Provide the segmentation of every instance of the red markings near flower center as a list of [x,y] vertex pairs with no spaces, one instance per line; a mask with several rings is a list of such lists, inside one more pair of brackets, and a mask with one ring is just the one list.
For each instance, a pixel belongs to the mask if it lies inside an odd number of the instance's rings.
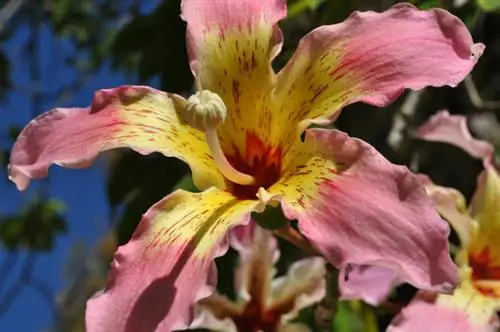
[[[482,281],[487,280],[496,281],[500,281],[500,265],[498,265],[493,262],[494,258],[492,255],[489,247],[484,247],[479,253],[475,254],[469,254],[469,264],[472,269],[472,277],[473,281]],[[476,285],[478,290],[485,295],[491,297],[500,297],[500,289],[494,289],[488,288],[481,286]]]
[[260,187],[267,188],[277,182],[280,176],[282,153],[281,148],[272,148],[268,146],[253,132],[247,132],[246,137],[246,147],[244,152],[239,151],[234,155],[227,155],[226,157],[233,167],[239,171],[254,177],[256,181],[254,185],[242,185],[230,182],[230,192],[240,199],[256,199],[256,193]]
[[239,332],[256,332],[260,331],[267,332],[276,332],[280,323],[280,320],[282,313],[275,311],[267,311],[263,308],[256,302],[250,301],[246,306],[242,315],[232,318],[235,323]]

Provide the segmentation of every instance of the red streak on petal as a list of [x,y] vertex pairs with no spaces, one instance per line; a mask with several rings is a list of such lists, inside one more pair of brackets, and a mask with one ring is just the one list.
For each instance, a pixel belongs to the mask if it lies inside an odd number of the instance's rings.
[[277,148],[268,146],[253,132],[246,132],[246,143],[245,152],[238,151],[233,155],[228,155],[227,158],[233,167],[239,171],[252,176],[256,179],[255,185],[242,185],[231,183],[229,191],[238,198],[243,199],[256,199],[256,193],[260,187],[267,188],[274,184],[280,178],[282,151],[280,147]]
[[232,318],[239,332],[256,332],[260,331],[267,332],[276,332],[280,323],[281,312],[273,311],[269,311],[265,309],[259,301],[253,301],[253,298],[246,306],[244,310],[243,314]]
[[[497,265],[492,262],[493,261],[491,253],[490,248],[486,246],[477,254],[469,254],[469,263],[472,269],[472,277],[473,281],[482,280],[496,280],[500,281],[500,265]],[[492,297],[500,297],[500,290],[491,289],[486,287],[479,287],[478,285],[477,289],[482,293],[487,296]]]

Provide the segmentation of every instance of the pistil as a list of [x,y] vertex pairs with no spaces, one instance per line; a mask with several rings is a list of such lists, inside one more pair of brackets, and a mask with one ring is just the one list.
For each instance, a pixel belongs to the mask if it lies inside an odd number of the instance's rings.
[[206,140],[215,161],[221,173],[230,181],[242,185],[252,185],[255,181],[254,177],[240,172],[233,167],[229,162],[223,152],[220,143],[216,130],[217,126],[225,121],[227,114],[227,110],[225,105],[221,98],[216,94],[207,90],[202,90],[189,97],[182,108],[182,116],[189,125],[205,133]]

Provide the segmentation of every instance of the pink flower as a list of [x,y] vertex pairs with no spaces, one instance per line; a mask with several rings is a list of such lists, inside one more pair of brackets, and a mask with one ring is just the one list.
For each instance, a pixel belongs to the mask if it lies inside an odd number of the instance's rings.
[[90,107],[52,110],[33,120],[21,133],[13,149],[9,171],[10,177],[22,191],[31,179],[45,177],[52,163],[68,167],[87,167],[101,151],[127,146],[143,154],[155,151],[181,159],[191,166],[194,183],[203,192],[195,194],[180,190],[172,193],[147,211],[131,240],[116,252],[106,289],[88,302],[86,318],[88,331],[168,331],[186,326],[191,320],[193,303],[211,294],[216,277],[213,259],[226,251],[226,235],[231,228],[249,223],[251,211],[262,211],[268,203],[280,203],[286,217],[299,220],[299,230],[329,262],[341,269],[346,281],[352,268],[361,265],[383,266],[418,288],[449,291],[458,280],[457,271],[448,254],[448,225],[439,218],[418,179],[404,167],[393,165],[368,144],[336,130],[304,129],[311,123],[325,124],[333,121],[345,105],[360,101],[379,106],[388,105],[407,88],[420,89],[426,86],[457,85],[472,69],[485,46],[474,43],[464,24],[456,17],[441,9],[421,11],[410,5],[398,5],[383,13],[355,13],[343,23],[320,27],[304,37],[291,61],[276,75],[269,64],[281,48],[282,35],[276,23],[287,14],[285,0],[183,0],[182,17],[187,23],[188,52],[198,91],[188,99],[142,86],[129,86],[97,91]]
[[339,288],[341,292],[341,299],[346,300],[362,299],[365,302],[371,305],[376,306],[384,302],[390,294],[393,288],[401,284],[402,282],[397,274],[394,270],[382,266],[372,265],[361,265],[357,266],[353,266],[349,272],[348,277],[345,277],[346,270],[341,271],[341,275],[339,277]]
[[[442,111],[434,116],[417,131],[417,137],[430,141],[447,142],[463,149],[471,155],[484,161],[485,169],[479,177],[476,192],[469,208],[467,208],[465,199],[456,189],[436,186],[427,178],[423,177],[428,192],[439,212],[454,228],[461,242],[461,247],[456,257],[460,270],[461,283],[453,295],[435,294],[425,301],[418,296],[394,321],[392,331],[416,331],[425,330],[424,325],[439,331],[497,331],[499,326],[496,313],[500,308],[500,247],[498,239],[500,232],[500,177],[493,164],[493,146],[487,142],[474,139],[468,131],[466,117],[449,115],[447,111]],[[432,313],[431,321],[425,317]]]
[[437,294],[423,291],[419,292],[408,306],[403,309],[400,313],[391,323],[386,332],[419,332],[423,331],[456,332],[496,332],[500,326],[498,318],[489,311],[488,303],[484,303],[484,299],[469,288],[463,286],[458,289],[454,295]]
[[325,275],[326,271],[324,259],[318,257],[306,258],[294,263],[285,276],[273,279],[275,274],[274,265],[279,257],[277,242],[271,232],[252,224],[246,227],[235,230],[232,239],[232,245],[240,254],[240,263],[235,275],[237,288],[238,302],[232,302],[225,296],[215,293],[198,303],[197,315],[193,323],[190,327],[229,332],[248,331],[310,331],[306,326],[289,322],[298,315],[299,311],[321,300],[325,294]]

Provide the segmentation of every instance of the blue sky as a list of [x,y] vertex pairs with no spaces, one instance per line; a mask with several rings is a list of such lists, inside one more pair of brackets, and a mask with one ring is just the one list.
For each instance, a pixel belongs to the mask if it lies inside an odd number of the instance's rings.
[[[58,237],[54,250],[46,254],[40,254],[34,267],[35,275],[46,282],[56,294],[63,284],[63,268],[74,242],[82,240],[91,245],[107,229],[109,213],[105,194],[104,169],[98,161],[92,168],[84,170],[69,170],[54,166],[50,172],[50,196],[64,201],[67,207],[68,233]],[[20,295],[6,314],[0,316],[0,331],[30,332],[40,330],[50,325],[52,315],[46,303],[37,292],[28,287]],[[90,103],[95,90],[134,82],[120,74],[113,72],[108,68],[103,68],[65,105],[44,104],[44,109],[49,109],[55,106],[86,106]],[[0,133],[5,134],[5,125],[16,124],[23,126],[32,118],[32,110],[26,96],[18,91],[9,94],[7,103],[0,104]],[[38,184],[35,181],[27,191],[20,193],[16,190],[15,186],[6,180],[6,172],[1,171],[0,176],[0,214],[13,212],[35,195]],[[17,85],[29,86],[26,59],[16,57],[27,35],[27,31],[21,30],[7,45],[3,45],[10,55],[19,60],[13,64],[12,78]],[[58,86],[71,82],[75,74],[69,70],[61,70],[57,72],[50,72],[46,70],[43,74],[43,85],[51,90],[56,90]],[[47,68],[53,52],[49,47],[52,36],[48,30],[44,30],[40,36],[42,47],[40,62],[42,68]],[[4,285],[3,292],[19,277],[19,265],[10,274]],[[71,51],[71,43],[62,43],[62,50]],[[5,258],[5,252],[0,250],[0,265]],[[0,141],[4,146],[5,142]]]

